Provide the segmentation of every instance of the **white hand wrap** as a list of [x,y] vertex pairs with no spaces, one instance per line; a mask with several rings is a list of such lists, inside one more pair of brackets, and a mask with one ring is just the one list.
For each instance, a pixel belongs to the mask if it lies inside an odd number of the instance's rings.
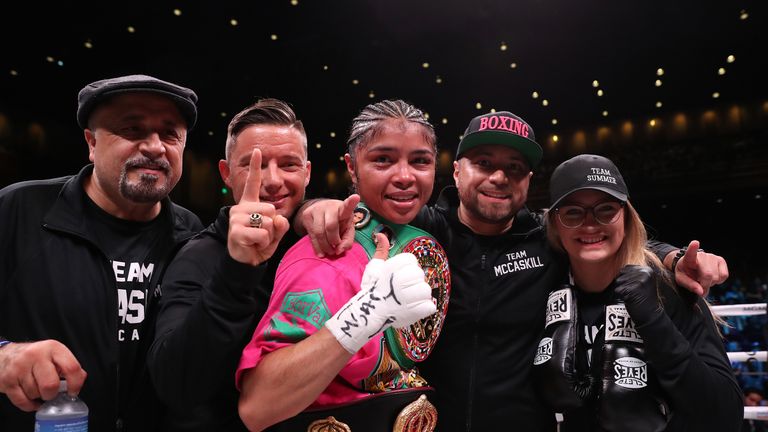
[[415,256],[410,253],[401,253],[387,260],[373,259],[367,265],[361,281],[361,290],[353,297],[331,318],[325,324],[342,346],[350,353],[355,353],[372,338],[389,327],[405,327],[436,312],[436,307],[432,298],[430,285],[425,282],[425,276]]

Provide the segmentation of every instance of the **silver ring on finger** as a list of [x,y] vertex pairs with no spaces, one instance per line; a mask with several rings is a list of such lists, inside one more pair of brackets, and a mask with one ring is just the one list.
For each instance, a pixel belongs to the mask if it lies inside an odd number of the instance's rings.
[[263,220],[262,215],[258,213],[251,213],[249,217],[249,225],[254,228],[261,228]]

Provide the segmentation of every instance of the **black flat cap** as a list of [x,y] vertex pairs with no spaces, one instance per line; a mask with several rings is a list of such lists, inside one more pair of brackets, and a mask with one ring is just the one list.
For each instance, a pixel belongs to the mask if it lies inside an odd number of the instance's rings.
[[152,92],[166,96],[174,102],[187,123],[187,129],[191,130],[195,125],[197,118],[197,96],[193,90],[146,75],[130,75],[96,81],[82,88],[78,95],[78,102],[77,119],[79,126],[83,129],[87,128],[88,119],[95,108],[110,97],[120,93],[137,92]]

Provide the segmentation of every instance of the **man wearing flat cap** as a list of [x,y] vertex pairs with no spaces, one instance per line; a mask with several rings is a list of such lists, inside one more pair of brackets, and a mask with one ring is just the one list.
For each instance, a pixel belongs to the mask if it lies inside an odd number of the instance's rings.
[[89,407],[89,430],[151,431],[158,407],[145,367],[146,350],[152,340],[154,298],[160,295],[158,281],[176,248],[203,227],[196,215],[170,201],[168,195],[182,175],[182,157],[188,133],[197,119],[196,94],[190,89],[146,75],[132,75],[96,81],[83,88],[78,95],[77,122],[84,130],[90,161],[77,175],[17,183],[0,190],[0,394],[0,431],[33,430],[35,409],[57,394],[60,377],[67,380],[69,394],[79,394]]

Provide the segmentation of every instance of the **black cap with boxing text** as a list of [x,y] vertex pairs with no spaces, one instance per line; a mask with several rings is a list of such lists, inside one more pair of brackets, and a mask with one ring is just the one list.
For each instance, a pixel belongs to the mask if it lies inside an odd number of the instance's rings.
[[592,189],[604,192],[612,196],[622,202],[626,202],[628,198],[628,189],[620,172],[612,161],[602,156],[590,154],[583,154],[574,157],[562,163],[554,170],[550,180],[550,208],[556,208],[562,199],[574,192],[586,189]]
[[536,168],[543,157],[543,151],[540,145],[536,142],[533,130],[523,119],[507,111],[499,111],[478,116],[471,120],[459,144],[456,155],[457,160],[470,149],[483,145],[503,145],[519,151],[527,161],[531,169]]
[[146,75],[129,75],[96,81],[82,88],[78,95],[77,121],[80,127],[87,128],[89,117],[95,108],[110,97],[120,93],[137,92],[151,92],[165,96],[175,103],[186,122],[188,131],[193,128],[197,119],[197,95],[193,90]]

